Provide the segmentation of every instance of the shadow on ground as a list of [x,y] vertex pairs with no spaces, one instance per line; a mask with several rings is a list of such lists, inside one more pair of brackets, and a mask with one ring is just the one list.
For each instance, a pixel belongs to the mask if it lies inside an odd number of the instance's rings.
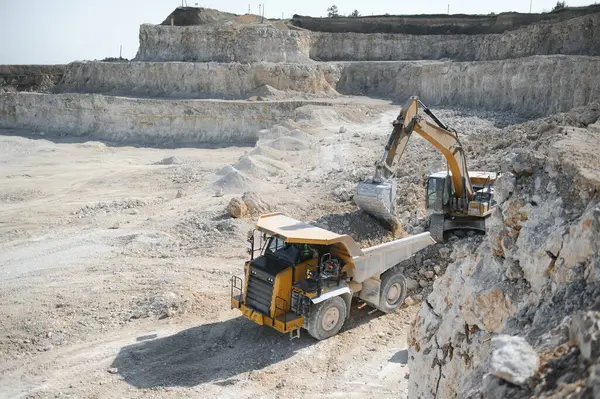
[[404,365],[408,363],[408,349],[402,349],[394,354],[389,360],[389,361],[393,363],[404,364]]
[[[203,325],[185,330],[173,335],[149,340],[150,336],[139,337],[138,342],[122,348],[111,365],[126,382],[138,388],[169,387],[189,387],[204,383],[211,382],[221,385],[235,384],[235,376],[250,371],[260,370],[294,356],[299,350],[319,343],[302,330],[300,339],[290,340],[288,336],[265,326],[260,326],[242,317]],[[359,310],[354,303],[350,319],[346,323],[341,333],[365,323],[383,314],[368,307]]]

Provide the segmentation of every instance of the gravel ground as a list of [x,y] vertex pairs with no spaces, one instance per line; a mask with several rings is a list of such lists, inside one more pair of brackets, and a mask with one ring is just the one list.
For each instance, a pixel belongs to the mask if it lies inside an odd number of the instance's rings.
[[[352,188],[369,174],[385,143],[398,109],[382,102],[366,107],[356,100],[334,119],[329,107],[324,121],[313,108],[313,120],[293,121],[264,133],[255,148],[183,149],[156,149],[108,146],[99,142],[66,143],[57,138],[22,138],[5,130],[0,137],[0,249],[0,384],[5,397],[159,397],[163,396],[280,397],[407,397],[406,332],[418,306],[407,306],[388,316],[368,308],[356,309],[341,334],[321,343],[305,335],[297,341],[249,322],[229,308],[229,279],[242,272],[247,234],[257,215],[231,220],[224,210],[231,199],[251,189],[269,209],[324,225],[337,232],[351,234],[363,247],[387,241],[394,237],[352,203]],[[413,234],[427,229],[427,215],[424,208],[424,186],[427,173],[445,168],[442,157],[427,143],[415,135],[398,166],[398,206],[406,233]],[[485,165],[485,153],[479,148],[482,139],[500,135],[502,126],[518,121],[511,116],[438,109],[439,117],[458,129],[474,165]],[[403,266],[413,283],[410,303],[417,303],[444,271],[453,245],[437,245],[418,259]],[[452,241],[477,237],[452,237]]]

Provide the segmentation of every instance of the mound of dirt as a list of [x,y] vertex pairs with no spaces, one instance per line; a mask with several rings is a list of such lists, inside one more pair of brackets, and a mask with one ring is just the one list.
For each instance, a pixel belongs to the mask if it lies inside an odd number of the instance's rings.
[[310,223],[317,226],[334,232],[339,234],[350,235],[354,240],[358,242],[361,247],[366,247],[380,244],[394,239],[393,233],[382,226],[376,219],[361,211],[356,211],[337,214],[329,214],[317,219]]
[[234,167],[230,165],[227,165],[223,167],[216,172],[215,173],[216,175],[221,176],[226,175],[231,172],[232,172],[236,171]]
[[[194,256],[200,254],[209,253],[214,256],[215,252],[220,250],[227,251],[243,251],[246,241],[244,237],[249,228],[248,222],[241,219],[223,219],[226,215],[213,213],[211,214],[198,213],[190,216],[174,227],[173,232],[178,239],[179,251],[178,256]],[[223,247],[224,242],[230,243],[228,247]]]
[[223,24],[233,20],[237,15],[235,14],[224,12],[215,9],[192,7],[177,7],[160,25],[188,26],[195,25],[200,25]]
[[260,156],[277,161],[282,161],[286,159],[283,153],[271,147],[264,145],[257,145],[254,149],[249,152],[248,155],[256,156]]
[[283,136],[287,136],[290,134],[290,130],[287,128],[283,126],[279,125],[276,125],[268,129],[261,130],[259,134],[261,138],[266,139],[273,139],[278,138]]
[[138,319],[156,316],[160,319],[171,317],[180,314],[185,313],[189,303],[189,299],[177,294],[173,292],[164,292],[159,294],[148,296],[144,298],[137,299],[129,316],[129,319]]
[[269,146],[275,149],[283,151],[299,151],[306,150],[310,148],[310,144],[303,140],[291,137],[281,137],[274,140],[269,143]]
[[224,175],[212,184],[211,185],[214,190],[222,190],[223,193],[238,193],[246,191],[252,188],[256,184],[253,180],[243,173],[239,171],[232,167],[233,170]]
[[282,174],[289,169],[290,169],[290,165],[284,162],[283,162],[270,158],[259,155],[256,155],[252,157],[257,161],[261,162],[262,164],[269,165],[269,167],[274,169],[275,171],[276,169],[275,175],[279,175]]
[[267,84],[259,87],[252,91],[250,95],[265,98],[272,98],[272,97],[276,98],[282,95],[282,91],[279,90]]
[[162,160],[155,163],[153,164],[156,165],[177,165],[182,164],[182,162],[179,158],[175,156],[171,156],[163,159]]
[[309,135],[303,131],[298,129],[295,129],[289,132],[289,136],[299,140],[308,141],[310,141],[312,138],[313,137]]
[[237,170],[248,174],[257,177],[263,177],[274,176],[278,174],[278,169],[271,165],[262,163],[254,157],[247,155],[243,155],[240,159],[233,167]]

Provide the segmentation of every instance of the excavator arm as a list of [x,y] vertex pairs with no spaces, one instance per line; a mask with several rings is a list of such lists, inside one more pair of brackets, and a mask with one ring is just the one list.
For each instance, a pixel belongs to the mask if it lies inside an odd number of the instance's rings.
[[[466,156],[456,133],[445,125],[416,97],[411,97],[401,111],[398,117],[393,123],[394,128],[382,156],[376,163],[376,170],[373,178],[359,184],[355,198],[355,201],[359,207],[394,228],[398,225],[395,215],[395,184],[391,179],[394,174],[397,163],[402,156],[412,133],[417,133],[440,151],[446,159],[451,172],[455,195],[459,198],[471,199],[473,195],[473,189],[468,173]],[[420,107],[435,123],[430,122],[420,115],[419,111]]]

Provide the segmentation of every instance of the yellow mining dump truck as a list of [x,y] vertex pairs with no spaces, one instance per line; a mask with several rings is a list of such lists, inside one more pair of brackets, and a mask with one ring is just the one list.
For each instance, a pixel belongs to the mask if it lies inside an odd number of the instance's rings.
[[299,337],[301,328],[306,329],[310,335],[319,340],[331,337],[339,331],[348,317],[352,298],[357,297],[371,306],[385,312],[392,312],[403,302],[407,290],[404,276],[394,266],[435,242],[427,232],[365,249],[361,249],[350,236],[337,234],[294,219],[279,213],[272,213],[260,217],[249,241],[250,260],[245,263],[243,277],[233,276],[231,283],[231,308],[238,308],[244,316],[260,325],[266,325],[294,337]]

